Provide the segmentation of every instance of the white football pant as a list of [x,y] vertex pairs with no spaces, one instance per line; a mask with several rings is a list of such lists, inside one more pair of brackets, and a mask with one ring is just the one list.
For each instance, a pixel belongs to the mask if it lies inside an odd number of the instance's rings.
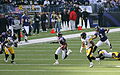
[[57,55],[61,53],[62,51],[62,59],[64,59],[66,55],[67,51],[68,50],[62,50],[60,46],[56,51],[55,54],[57,54]]
[[104,43],[108,45],[110,48],[110,42],[107,38],[107,40],[103,42],[99,40],[96,45],[98,47],[102,45]]
[[29,33],[29,26],[24,26],[25,32],[26,30],[27,36]]

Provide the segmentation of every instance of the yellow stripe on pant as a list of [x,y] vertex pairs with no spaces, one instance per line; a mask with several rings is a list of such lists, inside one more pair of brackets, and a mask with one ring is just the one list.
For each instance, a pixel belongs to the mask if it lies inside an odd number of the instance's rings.
[[8,53],[13,54],[14,54],[14,48],[12,47],[8,47],[10,48],[5,47],[4,50],[5,50],[5,54],[10,54]]

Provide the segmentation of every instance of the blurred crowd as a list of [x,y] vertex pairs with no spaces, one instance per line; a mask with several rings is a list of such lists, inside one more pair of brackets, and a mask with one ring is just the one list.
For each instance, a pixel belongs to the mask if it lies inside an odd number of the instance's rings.
[[[20,38],[21,32],[21,30],[24,34],[24,36],[26,43],[29,35],[39,34],[40,30],[42,32],[47,32],[48,29],[52,29],[54,28],[56,32],[60,32],[60,31],[65,29],[66,30],[76,30],[76,29],[80,23],[81,22],[83,26],[83,22],[84,22],[86,26],[85,27],[87,28],[88,21],[90,13],[85,10],[87,9],[82,10],[79,6],[92,6],[93,11],[94,9],[93,13],[96,11],[98,13],[99,21],[99,25],[103,26],[102,25],[102,18],[103,12],[112,11],[119,11],[120,7],[119,8],[120,2],[120,0],[0,0],[0,2],[1,4],[10,5],[9,7],[5,7],[4,5],[4,11],[7,11],[8,8],[16,7],[19,5],[41,5],[42,9],[42,12],[35,12],[31,15],[28,11],[24,10],[24,12],[20,13],[12,13],[11,14],[12,10],[6,13],[1,14],[0,17],[0,34],[2,34],[2,32],[6,32],[9,29],[11,29],[13,35],[15,32],[18,36],[18,41],[21,41],[21,36]],[[2,6],[0,4],[0,6],[1,8]],[[82,20],[79,19],[81,18]],[[100,10],[97,10],[98,9]]]
[[[120,0],[0,0],[0,5],[1,3],[0,8],[0,12],[7,12],[5,11],[7,10],[12,11],[13,11],[15,7],[18,7],[20,5],[40,5],[42,9],[42,12],[50,12],[54,11],[59,12],[63,11],[64,8],[68,8],[69,9],[76,5],[76,4],[80,6],[88,6],[88,5],[92,7],[92,9],[93,13],[97,13],[99,10],[99,9],[103,8],[105,12],[113,12],[118,11],[116,12],[120,11]],[[4,8],[3,6],[4,3]],[[2,10],[5,9],[6,9],[6,10]]]
[[74,7],[76,8],[72,8],[69,10],[65,9],[61,12],[54,12],[56,11],[50,12],[36,12],[33,14],[32,15],[30,14],[26,11],[22,13],[11,13],[1,14],[0,17],[0,34],[2,34],[2,32],[6,32],[9,28],[12,32],[12,34],[16,33],[18,37],[18,40],[20,43],[21,39],[21,31],[24,35],[25,40],[27,43],[28,37],[28,36],[32,35],[39,34],[39,32],[47,32],[48,29],[55,29],[55,32],[61,32],[62,29],[71,30],[76,30],[76,29],[79,24],[79,18],[83,16],[82,15],[81,9],[78,8],[80,7]]

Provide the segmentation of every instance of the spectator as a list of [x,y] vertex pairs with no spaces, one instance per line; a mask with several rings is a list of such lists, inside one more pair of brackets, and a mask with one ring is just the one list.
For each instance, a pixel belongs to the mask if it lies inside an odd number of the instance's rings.
[[50,4],[49,0],[45,0],[43,6],[42,10],[43,8],[43,12],[48,12],[50,8],[51,7],[48,7]]
[[64,24],[69,26],[69,15],[67,10],[65,8],[61,14],[62,18],[62,26]]
[[99,7],[98,14],[98,25],[101,27],[103,27],[103,18],[104,8],[102,6],[100,9]]
[[85,23],[85,27],[87,28],[87,22],[89,15],[89,14],[86,9],[86,7],[82,13],[83,22]]
[[56,32],[58,32],[59,34],[61,27],[61,15],[62,14],[58,13],[56,15],[56,21],[55,28]]
[[7,18],[8,20],[8,26],[9,28],[12,32],[12,37],[13,35],[13,29],[14,21],[13,14],[11,13],[9,13]]
[[46,29],[46,25],[45,27],[47,17],[44,11],[41,16],[41,24],[43,32],[47,32]]
[[55,28],[55,19],[56,15],[54,10],[51,15],[51,28]]
[[40,24],[39,25],[40,21],[40,17],[38,13],[35,13],[34,20],[35,24],[34,22],[34,29],[33,33],[35,34],[35,33],[37,29],[37,34],[39,34]]
[[75,24],[76,29],[77,27],[77,26],[79,23],[79,18],[82,17],[82,12],[80,11],[82,11],[79,7],[79,5],[76,5],[75,7],[75,11],[77,15],[77,18]]
[[75,30],[75,22],[77,18],[77,15],[75,11],[74,12],[74,8],[72,8],[70,12],[70,13],[69,17],[71,30]]
[[50,1],[49,0],[45,0],[43,5],[46,6],[50,5]]
[[17,34],[18,38],[18,42],[22,41],[21,40],[20,32],[21,28],[21,25],[20,20],[18,16],[15,16],[13,28],[15,34]]
[[7,28],[6,28],[8,24],[8,21],[6,17],[5,19],[5,15],[1,14],[0,17],[0,34],[1,36],[2,32],[6,32],[7,30]]

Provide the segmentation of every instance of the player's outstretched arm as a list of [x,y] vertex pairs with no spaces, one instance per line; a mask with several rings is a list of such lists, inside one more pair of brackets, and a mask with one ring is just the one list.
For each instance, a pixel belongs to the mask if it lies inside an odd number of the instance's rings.
[[96,39],[97,37],[96,33],[95,35],[93,35],[92,39]]
[[60,42],[56,41],[52,41],[54,42],[50,42],[50,44],[58,44]]
[[108,33],[110,29],[106,28],[108,29],[105,29],[106,33]]

